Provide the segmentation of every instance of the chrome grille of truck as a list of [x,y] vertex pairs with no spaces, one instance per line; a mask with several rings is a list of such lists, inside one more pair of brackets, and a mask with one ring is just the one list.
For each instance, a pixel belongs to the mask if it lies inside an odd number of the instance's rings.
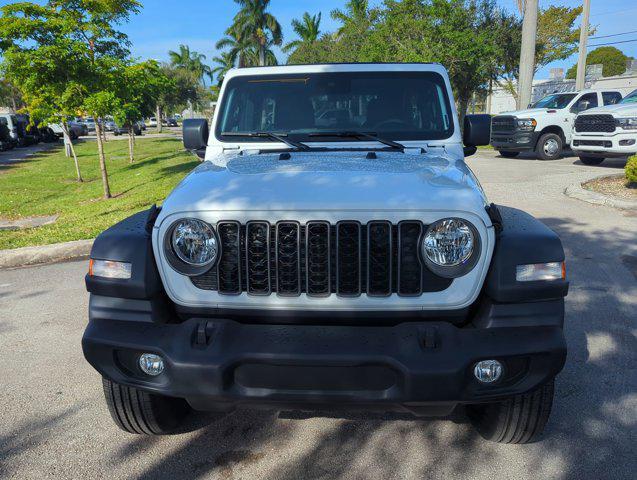
[[611,115],[581,115],[576,118],[575,125],[576,132],[603,132],[610,133],[615,132],[616,126],[614,117]]
[[224,295],[234,295],[245,292],[251,295],[299,296],[302,292],[313,297],[322,297],[334,294],[342,297],[371,296],[386,296],[396,293],[401,296],[417,296],[425,292],[443,291],[451,284],[451,280],[438,277],[421,264],[419,257],[419,244],[425,225],[418,221],[405,221],[395,224],[385,221],[374,221],[364,224],[354,221],[343,221],[333,224],[323,221],[311,221],[304,225],[294,221],[280,221],[275,226],[263,221],[249,221],[244,226],[234,221],[223,221],[216,224],[221,250],[221,256],[216,266],[202,275],[191,277],[192,284],[201,289],[215,291]]

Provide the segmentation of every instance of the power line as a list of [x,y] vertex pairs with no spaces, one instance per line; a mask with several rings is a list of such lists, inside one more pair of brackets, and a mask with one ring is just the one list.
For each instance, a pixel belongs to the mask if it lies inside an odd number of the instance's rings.
[[631,8],[627,9],[614,11],[609,11],[600,13],[592,14],[591,17],[597,17],[601,16],[617,14],[635,11],[637,8]]
[[626,35],[629,34],[637,33],[637,30],[633,30],[633,31],[624,32],[615,34],[600,36],[594,36],[588,37],[591,39],[599,39],[608,38]]
[[620,44],[628,43],[637,42],[637,39],[631,39],[633,40],[628,40],[612,42],[595,44],[589,44],[588,47],[604,46]]

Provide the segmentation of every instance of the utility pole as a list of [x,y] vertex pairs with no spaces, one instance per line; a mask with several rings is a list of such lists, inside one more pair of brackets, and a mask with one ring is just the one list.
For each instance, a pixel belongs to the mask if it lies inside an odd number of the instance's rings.
[[535,55],[538,13],[538,0],[525,0],[522,33],[522,40],[520,58],[518,96],[518,102],[517,109],[525,109],[531,101],[532,91],[532,85],[535,67]]
[[579,52],[576,81],[576,90],[583,90],[585,85],[586,69],[587,43],[589,30],[590,0],[584,0],[583,5],[583,14],[581,27],[580,31]]

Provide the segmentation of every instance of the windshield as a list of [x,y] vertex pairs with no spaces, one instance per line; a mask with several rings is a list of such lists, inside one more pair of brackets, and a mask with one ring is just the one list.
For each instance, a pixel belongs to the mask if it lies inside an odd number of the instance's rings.
[[[286,134],[298,141],[317,140],[316,134],[323,132],[373,132],[380,137],[396,140],[446,139],[452,135],[454,126],[447,90],[442,76],[432,72],[343,72],[339,73],[313,73],[288,75],[242,76],[231,79],[225,89],[215,132],[218,139],[225,141],[263,141],[261,137],[241,137],[241,133],[269,133]],[[329,141],[356,141],[354,136],[331,137]]]
[[624,104],[637,103],[637,90],[635,90],[627,96],[620,101],[619,104]]
[[531,106],[534,108],[545,108],[562,109],[566,107],[576,95],[575,93],[570,93],[566,94],[556,94],[550,95],[540,100]]

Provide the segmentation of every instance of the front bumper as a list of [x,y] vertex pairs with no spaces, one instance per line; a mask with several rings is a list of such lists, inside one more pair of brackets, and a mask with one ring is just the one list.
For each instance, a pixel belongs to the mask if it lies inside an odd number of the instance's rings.
[[499,132],[492,132],[491,145],[494,149],[501,151],[529,151],[534,150],[539,136],[539,132],[523,132],[519,131],[509,132]]
[[[549,322],[544,325],[531,325],[522,318],[508,317],[506,310],[482,324],[481,328],[472,327],[460,328],[443,321],[407,322],[391,326],[339,326],[246,324],[230,320],[193,318],[178,324],[168,324],[95,318],[90,321],[82,341],[85,358],[104,376],[118,383],[169,396],[184,398],[197,410],[229,411],[240,405],[262,408],[284,408],[310,410],[334,408],[406,411],[419,415],[446,415],[458,404],[491,401],[530,391],[554,377],[564,366],[566,347],[561,325]],[[481,385],[473,376],[472,369],[478,360],[495,358],[504,363],[504,377],[494,385]],[[165,359],[166,370],[156,378],[144,375],[136,364],[142,352],[157,353]],[[527,326],[505,327],[513,321]]]
[[618,157],[629,156],[637,153],[637,131],[629,132],[619,132],[609,134],[574,134],[571,144],[572,149],[576,155],[582,154],[597,155],[607,157]]

